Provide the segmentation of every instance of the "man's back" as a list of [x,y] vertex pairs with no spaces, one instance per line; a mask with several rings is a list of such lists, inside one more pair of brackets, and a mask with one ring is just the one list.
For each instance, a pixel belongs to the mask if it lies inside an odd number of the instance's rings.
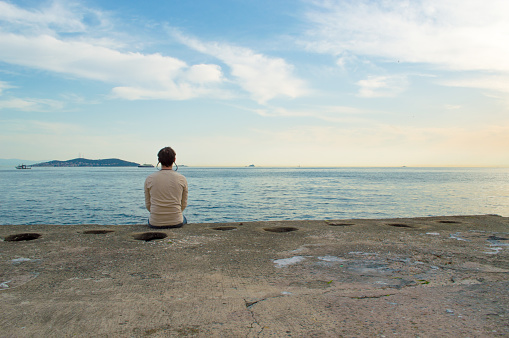
[[149,224],[153,226],[167,226],[179,224],[183,222],[183,218],[182,211],[187,207],[187,199],[188,189],[186,177],[172,170],[161,170],[148,176],[145,182],[145,199],[146,207],[150,212]]

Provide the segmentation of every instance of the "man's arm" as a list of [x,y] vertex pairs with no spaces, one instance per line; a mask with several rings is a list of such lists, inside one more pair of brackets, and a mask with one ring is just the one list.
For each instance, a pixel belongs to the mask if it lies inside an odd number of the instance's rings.
[[147,181],[145,181],[144,187],[145,201],[146,209],[150,212],[151,205],[150,198],[150,190],[148,188]]
[[181,206],[181,210],[184,211],[184,210],[187,206],[188,191],[188,187],[187,182],[186,180],[184,187],[182,195]]

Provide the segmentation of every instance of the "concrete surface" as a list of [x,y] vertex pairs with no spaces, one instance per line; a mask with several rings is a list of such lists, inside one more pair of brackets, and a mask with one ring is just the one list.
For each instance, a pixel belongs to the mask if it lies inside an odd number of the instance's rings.
[[509,218],[492,215],[399,219],[318,221],[297,221],[215,224],[189,224],[182,228],[157,231],[141,225],[110,226],[106,225],[66,225],[0,226],[0,337],[166,337],[170,336],[223,337],[484,337],[509,336],[508,292],[509,288]]

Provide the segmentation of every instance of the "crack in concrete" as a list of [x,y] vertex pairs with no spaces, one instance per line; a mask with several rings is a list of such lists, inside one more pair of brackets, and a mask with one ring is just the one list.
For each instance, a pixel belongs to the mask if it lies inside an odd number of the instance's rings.
[[365,296],[349,297],[352,299],[377,299],[385,297],[389,297],[395,294],[384,294],[386,295],[370,296]]
[[260,329],[255,336],[259,337],[262,333],[264,331],[265,327],[260,324],[257,319],[253,310],[252,309],[253,306],[263,301],[270,299],[279,298],[285,296],[283,295],[275,295],[277,296],[268,297],[254,301],[249,301],[244,298],[243,299],[245,303],[246,308],[249,312],[252,318],[253,318],[253,322],[251,324],[250,328],[253,329],[255,328],[254,325],[257,325]]
[[265,299],[261,299],[256,301],[250,302],[245,299],[244,298],[246,308],[248,308],[248,309],[254,305],[258,303],[267,299],[268,298],[263,298]]
[[[264,328],[258,321],[252,309],[250,308],[254,305],[259,302],[268,299],[266,298],[253,302],[250,302],[245,299],[244,300],[246,308],[249,312],[253,320],[253,322],[251,323],[249,328],[251,329],[255,329],[255,325],[257,325],[259,330],[256,335],[258,338],[262,332],[263,332]],[[247,337],[250,335],[249,334],[245,336]]]

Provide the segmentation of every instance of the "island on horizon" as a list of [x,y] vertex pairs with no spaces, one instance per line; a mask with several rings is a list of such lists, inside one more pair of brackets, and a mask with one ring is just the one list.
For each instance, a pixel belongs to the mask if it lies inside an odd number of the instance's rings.
[[69,160],[65,161],[55,160],[52,161],[39,163],[31,165],[33,167],[136,167],[140,165],[139,163],[131,162],[113,158],[109,159],[104,159],[94,160],[82,158],[77,158]]

